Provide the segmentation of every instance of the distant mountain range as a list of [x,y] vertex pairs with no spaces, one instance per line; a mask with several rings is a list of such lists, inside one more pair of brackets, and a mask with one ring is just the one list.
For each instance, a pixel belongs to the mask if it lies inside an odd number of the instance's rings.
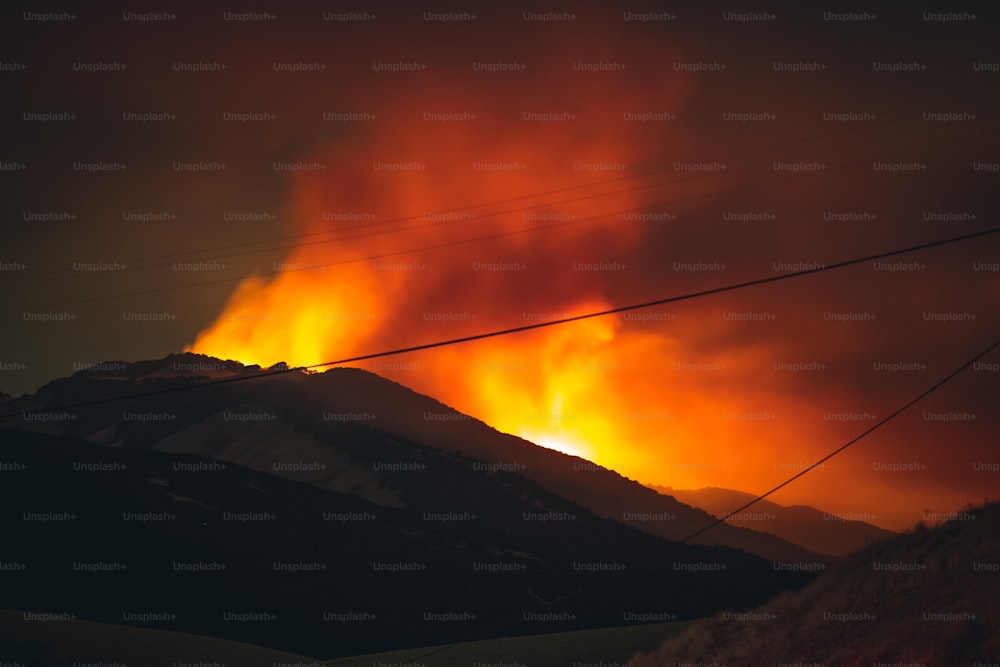
[[[326,657],[452,642],[476,636],[507,636],[700,617],[719,610],[747,608],[809,581],[828,559],[772,535],[721,525],[690,546],[675,540],[713,521],[711,516],[591,463],[505,435],[440,403],[363,370],[341,368],[313,375],[299,372],[191,389],[199,377],[235,378],[254,370],[198,355],[175,355],[155,362],[108,363],[47,384],[32,396],[5,399],[0,411],[21,416],[0,434],[4,482],[0,487],[0,512],[8,539],[0,543],[0,609],[17,610],[42,623],[72,623],[69,618],[210,636],[256,644],[298,655]],[[0,659],[27,657],[45,649],[26,640]],[[145,390],[156,395],[119,401],[103,400]]]
[[[783,506],[765,499],[726,520],[731,524],[772,534],[816,552],[833,556],[844,556],[859,550],[870,544],[893,537],[895,533],[862,521],[844,519],[837,515],[804,505]],[[719,518],[745,505],[756,498],[753,494],[715,487],[687,490],[650,485],[655,490],[692,506],[702,509]]]
[[758,609],[741,613],[727,612],[692,624],[685,632],[666,641],[658,650],[630,661],[628,667],[649,667],[682,664],[723,664],[734,667],[782,664],[821,665],[959,665],[983,666],[1000,663],[1000,606],[996,600],[1000,585],[1000,503],[958,511],[952,521],[934,528],[920,527],[864,549],[835,564],[804,589],[780,596]]

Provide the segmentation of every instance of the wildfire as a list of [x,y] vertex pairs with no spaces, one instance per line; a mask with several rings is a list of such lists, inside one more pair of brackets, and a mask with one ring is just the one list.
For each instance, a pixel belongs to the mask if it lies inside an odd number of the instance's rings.
[[[677,109],[686,96],[686,79],[668,75],[636,35],[614,46],[618,56],[635,55],[626,73],[572,72],[570,60],[540,49],[529,74],[485,79],[483,73],[421,75],[419,85],[394,84],[368,93],[373,119],[300,155],[300,162],[328,167],[291,172],[287,217],[298,222],[301,241],[282,259],[278,273],[248,278],[235,290],[219,316],[189,346],[190,351],[267,366],[278,361],[308,365],[602,310],[614,305],[613,289],[620,281],[645,290],[641,269],[629,263],[654,225],[670,224],[670,216],[639,214],[663,207],[646,185],[649,166],[666,163],[665,153],[686,150],[684,135],[666,120],[639,121],[635,110]],[[694,328],[667,318],[635,319],[607,316],[412,354],[399,365],[360,364],[503,430],[557,450],[587,458],[641,480],[693,488],[739,468],[738,462],[763,458],[783,442],[767,442],[768,431],[749,435],[744,424],[720,418],[722,410],[742,410],[742,399],[720,391],[717,374],[679,371],[673,362],[691,353]],[[738,442],[736,457],[705,448],[705,442]],[[738,359],[727,358],[727,380],[741,381]],[[594,45],[583,36],[577,46],[581,53]],[[684,184],[689,192],[701,192],[702,184]]]
[[[328,169],[293,172],[288,215],[300,223],[302,242],[283,260],[278,275],[250,277],[235,290],[219,317],[188,347],[192,351],[266,366],[280,360],[305,365],[608,308],[607,287],[629,251],[642,241],[645,222],[625,215],[650,205],[636,178],[667,147],[682,143],[667,123],[622,120],[627,110],[672,108],[683,98],[684,80],[667,77],[634,37],[615,46],[619,55],[632,49],[642,67],[605,76],[596,86],[594,72],[574,72],[552,87],[550,75],[483,79],[481,72],[422,79],[419,86],[391,88],[372,93],[375,120],[300,157],[303,163],[329,165]],[[623,335],[621,318],[607,317],[420,353],[423,371],[378,371],[507,431],[548,447],[611,464],[629,459],[621,443],[635,436],[637,420],[621,419],[643,401],[636,396],[645,364],[637,359],[657,344],[654,335]],[[570,69],[570,61],[539,49],[532,71]],[[579,49],[594,47],[581,35]]]

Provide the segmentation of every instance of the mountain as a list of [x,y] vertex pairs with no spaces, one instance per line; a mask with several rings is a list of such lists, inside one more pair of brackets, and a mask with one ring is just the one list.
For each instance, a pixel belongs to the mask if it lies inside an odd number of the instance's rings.
[[[868,545],[892,537],[896,533],[862,521],[848,519],[804,505],[783,506],[765,499],[726,520],[730,523],[755,530],[770,533],[815,552],[838,557],[847,555]],[[704,510],[719,518],[727,513],[745,505],[756,498],[754,494],[714,487],[690,490],[683,490],[650,485],[654,490],[673,497],[682,502]]]
[[1000,586],[1000,502],[978,508],[968,508],[943,525],[931,529],[923,526],[873,545],[837,563],[803,589],[783,595],[749,613],[728,612],[695,623],[655,651],[631,660],[629,667],[647,667],[690,663],[744,666],[783,664],[873,665],[886,664],[925,665],[995,665],[1000,659],[1000,605],[996,596]]
[[[76,439],[21,431],[1,431],[6,481],[0,488],[0,509],[6,538],[0,547],[4,581],[0,607],[63,617],[213,636],[305,655],[326,657],[458,641],[503,625],[504,635],[620,625],[628,612],[653,612],[679,619],[694,618],[728,606],[745,607],[762,602],[778,590],[804,584],[810,577],[775,570],[769,561],[723,547],[678,544],[597,516],[517,475],[472,470],[471,460],[406,442],[411,460],[425,467],[416,484],[405,481],[415,474],[400,472],[386,480],[406,505],[393,507],[205,457],[95,444]],[[358,456],[380,457],[384,442],[378,433],[357,434]],[[446,488],[455,501],[447,506],[424,488]]]
[[[35,431],[68,435],[107,445],[201,454],[358,496],[387,507],[405,506],[400,488],[385,484],[385,467],[373,465],[409,462],[409,451],[398,440],[459,454],[490,470],[516,474],[600,516],[622,522],[669,540],[680,540],[713,521],[714,517],[591,462],[538,446],[520,438],[500,432],[429,397],[367,371],[351,368],[335,368],[323,373],[292,372],[259,379],[88,407],[61,419],[25,422],[24,427]],[[8,403],[7,410],[29,410],[143,390],[170,391],[187,386],[199,377],[230,378],[253,371],[237,363],[191,354],[138,363],[110,362],[50,383],[34,394]],[[695,538],[694,543],[726,545],[781,563],[821,563],[829,559],[774,535],[723,524]],[[357,433],[379,433],[383,447],[381,461],[358,458]],[[437,498],[438,505],[461,504],[461,499]],[[423,489],[413,493],[442,494],[446,488]]]
[[[240,420],[229,430],[214,424],[217,394],[201,390],[173,394],[169,409],[117,405],[118,419],[105,426],[102,415],[80,408],[68,422],[84,424],[108,444],[26,430],[1,430],[0,540],[0,609],[19,610],[25,620],[45,625],[90,621],[219,638],[323,658],[481,638],[596,628],[655,620],[692,619],[725,608],[746,608],[812,579],[810,574],[776,569],[770,561],[722,546],[683,545],[597,515],[518,474],[490,467],[456,452],[425,446],[360,424],[313,437],[308,419],[290,443],[265,429],[263,440]],[[260,470],[202,455],[149,448],[171,438],[166,422],[180,422],[224,451],[243,445]],[[46,646],[25,638],[0,657],[31,665]],[[273,469],[276,462],[317,475],[314,481],[288,479]],[[114,646],[107,646],[99,660],[128,664]],[[287,458],[305,452],[339,467],[335,471],[310,458]],[[300,379],[280,386],[292,395]],[[353,487],[358,494],[336,491],[329,486]],[[138,420],[137,415],[160,415],[156,422]],[[314,443],[316,452],[299,448],[302,441]]]

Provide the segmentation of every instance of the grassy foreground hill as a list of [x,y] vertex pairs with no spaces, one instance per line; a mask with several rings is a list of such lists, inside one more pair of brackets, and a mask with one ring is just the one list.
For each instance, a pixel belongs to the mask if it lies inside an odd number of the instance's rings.
[[505,667],[540,665],[546,667],[579,667],[587,665],[599,667],[622,667],[627,660],[638,651],[649,650],[657,645],[663,637],[677,634],[687,626],[689,622],[668,622],[625,627],[606,628],[475,641],[457,644],[346,657],[325,663],[325,667],[371,667],[375,665],[394,665],[438,667],[469,667],[473,665],[501,665]]
[[664,642],[656,651],[635,657],[628,666],[643,667],[689,663],[740,666],[783,664],[861,666],[896,664],[957,667],[1000,663],[1000,502],[961,511],[945,524],[935,527],[919,526],[910,531],[871,546],[834,565],[807,587],[781,596],[752,612],[720,614],[693,624],[684,632]]
[[360,655],[324,661],[244,643],[197,635],[77,620],[49,623],[25,622],[22,612],[0,611],[0,663],[40,667],[72,667],[76,664],[140,665],[144,667],[176,667],[180,665],[226,665],[244,667],[369,667],[376,664],[391,665],[420,664],[437,667],[468,667],[473,664],[542,665],[549,667],[572,667],[578,664],[622,665],[635,651],[652,649],[666,636],[675,634],[687,626],[686,622],[660,623],[495,639]]
[[153,667],[175,667],[179,664],[206,665],[227,665],[243,667],[274,667],[278,665],[320,665],[303,656],[246,643],[192,634],[95,622],[78,619],[43,623],[25,619],[27,612],[0,609],[0,664],[30,667],[71,667],[88,664]]

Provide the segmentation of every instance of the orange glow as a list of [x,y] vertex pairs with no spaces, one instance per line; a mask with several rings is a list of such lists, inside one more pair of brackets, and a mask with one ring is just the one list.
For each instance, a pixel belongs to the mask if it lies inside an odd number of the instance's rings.
[[[607,371],[616,368],[616,363],[603,360],[615,358],[616,333],[614,319],[603,318],[583,321],[526,336],[524,340],[478,346],[470,371],[461,380],[469,409],[499,430],[515,434],[544,446],[588,459],[596,458],[619,433],[612,416],[606,410],[615,400],[607,380]],[[445,362],[445,367],[461,364],[464,351],[456,348]],[[579,312],[603,308],[606,304],[594,303],[581,306]]]
[[[233,294],[219,318],[196,338],[189,350],[245,363],[306,365],[610,308],[605,292],[616,274],[573,269],[576,263],[617,261],[639,246],[647,223],[625,221],[621,212],[647,208],[652,204],[634,183],[604,183],[623,176],[622,172],[579,169],[579,163],[621,163],[631,175],[683,140],[665,127],[647,128],[644,135],[629,123],[607,123],[623,109],[672,108],[684,95],[677,82],[648,71],[639,87],[624,81],[595,90],[584,77],[574,82],[575,106],[591,110],[557,133],[548,124],[523,121],[519,109],[492,115],[477,92],[445,82],[393,93],[407,98],[413,108],[437,109],[445,98],[451,107],[483,113],[482,120],[433,124],[419,118],[386,124],[307,157],[333,166],[327,171],[295,174],[289,212],[306,234],[274,278],[248,278]],[[650,325],[611,316],[414,354],[409,359],[420,371],[387,369],[371,362],[359,365],[438,399],[497,428],[551,448],[591,460],[639,480],[687,488],[719,483],[720,475],[738,475],[737,487],[748,488],[747,479],[771,479],[758,462],[776,443],[754,442],[744,425],[720,419],[724,410],[743,410],[742,400],[721,391],[717,373],[676,372],[673,363],[691,353],[681,338],[696,334],[671,322]],[[395,171],[373,168],[376,163],[422,163],[427,168]],[[339,222],[332,213],[365,212],[377,217],[360,222]],[[519,163],[523,168],[501,171],[475,169],[475,163]],[[503,88],[491,90],[490,104],[509,105]],[[536,107],[548,109],[547,90],[540,87]],[[497,263],[523,266],[514,270],[481,270]],[[530,231],[537,226],[569,221],[555,230]],[[722,450],[705,448],[708,443],[738,443]],[[719,359],[737,370],[738,359]],[[490,241],[461,244],[484,235]]]
[[[218,318],[198,335],[187,350],[246,363],[310,365],[600,310],[623,302],[614,288],[621,274],[577,268],[579,264],[632,261],[655,225],[668,225],[680,240],[694,221],[646,222],[627,219],[622,212],[663,208],[664,198],[710,193],[720,182],[682,180],[681,186],[643,191],[644,171],[690,149],[678,124],[617,122],[625,111],[682,109],[689,83],[669,73],[670,53],[657,60],[638,55],[625,76],[564,76],[558,86],[499,78],[475,81],[422,76],[419,85],[398,84],[370,92],[370,106],[379,119],[319,144],[299,159],[327,164],[329,169],[291,174],[286,216],[303,236],[274,274],[248,278],[234,291]],[[724,321],[719,310],[728,302],[710,299],[678,304],[676,316],[646,322],[616,315],[432,350],[357,365],[433,397],[504,432],[593,461],[639,481],[680,488],[715,486],[751,491],[765,491],[857,433],[857,424],[826,423],[795,375],[773,373],[769,364],[788,351],[766,343],[767,335],[742,336],[757,325]],[[850,478],[836,471],[850,459],[847,454],[776,501],[810,502],[835,512],[855,509],[841,489]],[[628,287],[650,298],[731,282],[729,276],[696,276],[660,270],[647,274],[629,264]],[[530,121],[522,112],[560,112],[566,109],[587,110],[572,121]],[[477,114],[475,120],[438,122],[424,119],[424,112]],[[547,64],[539,54],[536,69],[568,67],[566,59]],[[579,164],[624,164],[624,169],[587,169]],[[618,47],[642,52],[641,39]],[[836,409],[856,409],[849,396]],[[668,262],[672,248],[656,246]]]
[[[650,65],[650,71],[605,80],[594,88],[591,76],[575,76],[557,88],[540,83],[532,94],[513,95],[500,80],[479,91],[460,81],[442,80],[388,93],[386,117],[399,117],[397,99],[406,99],[413,117],[384,123],[302,158],[332,165],[328,171],[294,174],[288,213],[306,234],[275,276],[249,278],[233,293],[220,316],[189,345],[189,351],[266,366],[278,362],[306,365],[610,307],[604,293],[607,274],[573,270],[574,263],[614,261],[637,246],[645,223],[624,221],[623,213],[650,205],[633,181],[620,181],[641,171],[666,146],[683,143],[667,125],[609,122],[625,109],[669,109],[683,98],[683,82]],[[644,465],[642,457],[625,444],[657,424],[628,417],[640,406],[648,357],[662,342],[656,335],[623,332],[622,318],[609,316],[502,338],[420,353],[421,372],[385,371],[370,363],[362,365],[486,421],[494,427],[549,447],[618,468]],[[558,111],[571,101],[570,108],[588,108],[586,116],[570,121],[528,121],[524,111]],[[474,121],[436,122],[424,120],[421,109],[438,112],[461,110],[482,116]],[[345,214],[362,212],[377,217],[344,222]],[[384,165],[417,163],[421,168],[387,169]],[[531,231],[555,222],[565,226],[553,230]],[[626,165],[624,170],[591,167],[602,164]],[[522,266],[514,270],[491,270],[497,264]],[[494,169],[483,165],[516,164],[514,169]],[[485,235],[490,241],[461,244]],[[530,100],[523,109],[514,99]]]
[[333,281],[313,270],[305,269],[280,274],[270,282],[255,277],[242,282],[213,326],[201,333],[190,349],[219,357],[264,365],[285,361],[292,365],[307,365],[316,363],[341,350],[353,347],[358,339],[368,336],[375,327],[376,313],[371,310],[378,303],[365,294],[375,287],[365,283],[363,272],[342,271]]

